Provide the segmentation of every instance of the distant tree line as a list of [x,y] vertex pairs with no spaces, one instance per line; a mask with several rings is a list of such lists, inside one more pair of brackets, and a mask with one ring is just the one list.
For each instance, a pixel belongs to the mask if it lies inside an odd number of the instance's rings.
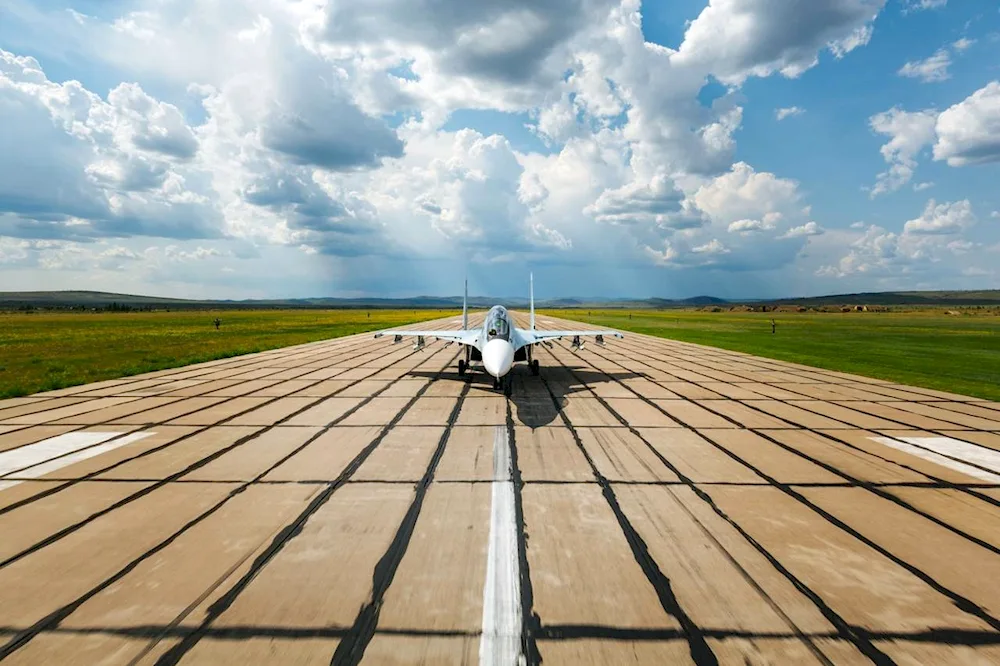
[[123,303],[111,302],[113,303],[95,306],[81,305],[50,305],[40,306],[32,304],[22,304],[6,308],[0,307],[0,310],[5,309],[9,311],[14,311],[27,313],[49,311],[94,312],[117,312],[121,313],[140,312],[152,312],[162,309],[147,305],[131,305]]

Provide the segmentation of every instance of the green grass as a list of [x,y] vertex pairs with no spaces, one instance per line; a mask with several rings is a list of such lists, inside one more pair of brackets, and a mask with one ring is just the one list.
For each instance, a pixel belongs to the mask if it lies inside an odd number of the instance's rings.
[[[455,312],[435,310],[370,310],[370,318],[366,310],[270,310],[262,311],[120,313],[111,314],[73,313],[35,314],[0,313],[0,398],[11,397],[261,351],[449,316]],[[223,324],[217,332],[213,321],[218,316]]]
[[[563,310],[546,312],[551,315],[629,331],[706,345],[833,370],[1000,401],[1000,316],[949,316],[941,308],[902,313],[765,313],[681,311],[631,311],[605,310]],[[772,335],[770,323],[772,317],[776,322],[776,333]]]

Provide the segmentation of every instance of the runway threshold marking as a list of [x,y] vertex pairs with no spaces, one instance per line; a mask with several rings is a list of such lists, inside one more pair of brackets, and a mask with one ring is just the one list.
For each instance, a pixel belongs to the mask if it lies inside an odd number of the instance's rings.
[[491,516],[486,575],[483,598],[482,631],[479,650],[479,662],[481,666],[512,665],[520,663],[521,628],[522,624],[519,579],[519,561],[515,507],[515,497],[508,432],[506,426],[496,426],[494,435]]
[[140,440],[155,433],[149,431],[133,433],[122,436],[122,432],[98,431],[66,433],[0,454],[0,490],[16,485],[24,480],[39,477],[72,464],[104,453]]
[[1000,453],[959,440],[947,437],[871,437],[872,440],[933,462],[990,483],[1000,483],[1000,474],[994,474],[980,468],[985,468],[1000,473]]

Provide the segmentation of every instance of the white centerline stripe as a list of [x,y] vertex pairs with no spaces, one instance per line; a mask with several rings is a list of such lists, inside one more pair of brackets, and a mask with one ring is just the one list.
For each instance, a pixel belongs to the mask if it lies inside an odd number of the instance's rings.
[[896,439],[887,437],[871,437],[872,440],[936,463],[975,478],[992,483],[1000,483],[1000,475],[991,473],[954,459],[955,458],[1000,472],[1000,453],[958,440],[946,437],[904,437]]
[[514,488],[507,426],[496,426],[493,449],[493,472],[490,531],[483,599],[482,631],[479,652],[479,664],[484,665],[513,665],[522,662],[520,651],[522,620],[519,583],[519,560]]
[[[72,464],[104,453],[145,438],[155,433],[146,431],[128,434],[112,440],[123,433],[117,432],[77,432],[67,433],[27,446],[0,454],[0,476],[4,476],[6,480],[0,480],[0,490],[16,485],[26,479],[37,478]],[[16,476],[16,480],[9,479]]]

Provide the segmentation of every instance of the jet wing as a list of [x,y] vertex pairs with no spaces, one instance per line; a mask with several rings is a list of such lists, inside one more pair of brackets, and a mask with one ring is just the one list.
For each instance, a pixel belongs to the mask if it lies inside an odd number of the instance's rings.
[[375,333],[375,338],[392,335],[400,339],[403,337],[413,337],[434,338],[466,345],[475,345],[478,341],[480,331],[476,329],[468,330],[394,330],[382,331]]
[[544,330],[528,330],[518,329],[518,333],[527,344],[534,344],[539,342],[559,339],[565,337],[575,338],[579,336],[599,336],[599,343],[606,336],[610,337],[623,338],[624,336],[619,332],[611,330],[569,330],[556,331]]

